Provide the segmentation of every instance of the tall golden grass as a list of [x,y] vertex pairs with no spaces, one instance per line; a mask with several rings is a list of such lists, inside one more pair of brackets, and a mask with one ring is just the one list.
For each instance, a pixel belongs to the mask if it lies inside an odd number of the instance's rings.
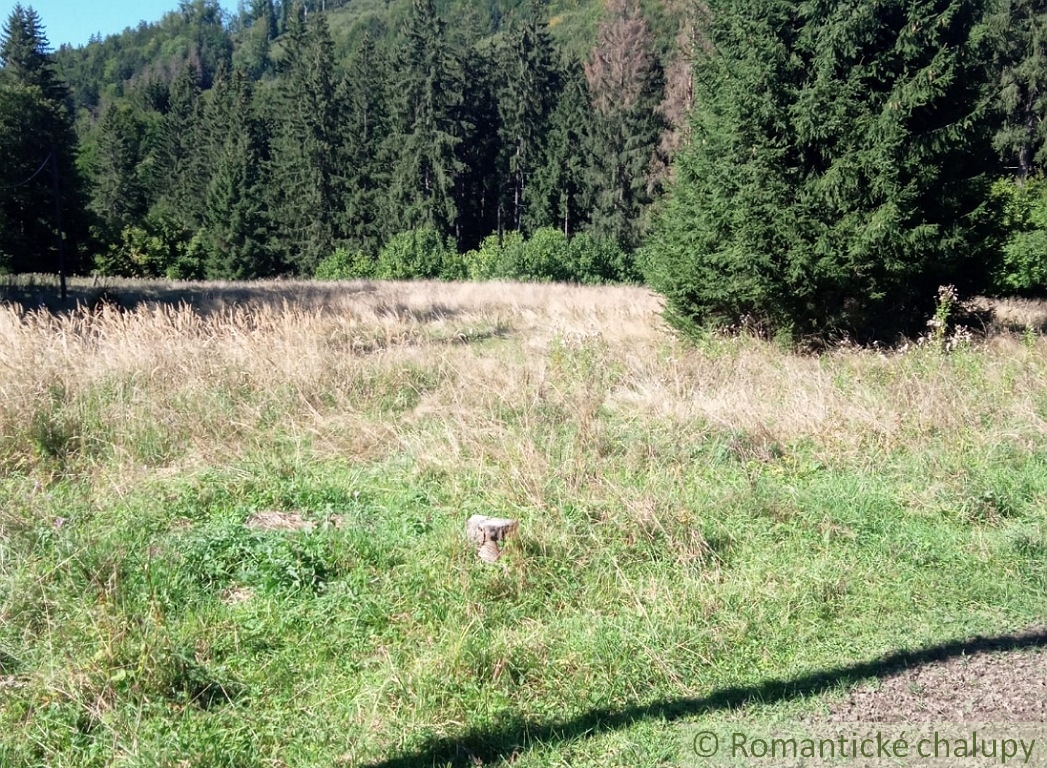
[[[705,431],[738,436],[755,453],[802,440],[826,455],[870,456],[922,441],[946,439],[989,444],[1004,437],[1039,440],[1047,430],[1047,343],[1038,335],[997,334],[946,354],[916,345],[903,353],[842,348],[820,356],[799,356],[757,339],[715,338],[695,347],[678,341],[660,320],[660,299],[644,288],[513,284],[383,283],[177,286],[193,303],[143,302],[131,310],[104,305],[54,314],[5,304],[0,311],[0,472],[55,466],[55,454],[77,470],[109,465],[157,471],[232,462],[267,450],[276,440],[357,461],[383,461],[402,453],[432,464],[496,463],[535,483],[556,468],[578,463],[581,478],[601,451],[641,451],[646,434],[681,440]],[[577,444],[552,457],[536,433],[554,423],[571,424]],[[1029,304],[1008,310],[1033,315],[1043,307]]]

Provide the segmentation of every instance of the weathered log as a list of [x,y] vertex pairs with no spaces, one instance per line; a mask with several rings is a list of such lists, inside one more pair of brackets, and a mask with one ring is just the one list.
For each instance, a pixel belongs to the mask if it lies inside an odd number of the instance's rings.
[[467,536],[472,542],[478,546],[478,555],[483,562],[494,563],[500,556],[503,542],[517,533],[519,524],[517,520],[502,518],[496,518],[479,515],[473,515],[467,522],[466,530]]

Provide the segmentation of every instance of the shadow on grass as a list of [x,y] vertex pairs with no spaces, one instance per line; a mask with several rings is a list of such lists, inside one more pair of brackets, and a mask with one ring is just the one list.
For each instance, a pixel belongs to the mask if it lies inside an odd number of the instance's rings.
[[[60,298],[56,278],[48,275],[6,276],[0,284],[0,301],[20,304],[26,311],[43,309],[55,314],[74,311],[81,307],[98,309],[104,306],[120,310],[132,310],[140,306],[166,305],[171,306],[189,305],[202,314],[221,312],[236,307],[282,306],[285,302],[304,309],[324,309],[336,298],[340,299],[353,294],[372,294],[379,288],[369,281],[350,281],[338,283],[275,280],[256,282],[174,282],[163,280],[102,279],[70,278],[66,300]],[[422,310],[427,316],[415,318],[423,322],[433,319],[432,315],[447,316],[453,314],[453,309],[441,306],[432,310]],[[410,314],[412,309],[404,307],[399,314]]]
[[915,667],[959,656],[1047,647],[1047,630],[1038,629],[1017,634],[975,638],[950,642],[913,651],[898,651],[873,660],[820,671],[788,680],[770,680],[754,686],[723,688],[702,697],[670,699],[616,709],[594,709],[570,720],[558,721],[515,718],[489,728],[471,730],[457,736],[434,739],[414,752],[368,764],[366,768],[414,768],[433,765],[472,766],[507,758],[538,745],[566,743],[591,736],[614,731],[645,720],[675,721],[716,711],[736,708],[752,702],[768,704],[820,694],[842,686],[849,686],[873,677],[885,677]]

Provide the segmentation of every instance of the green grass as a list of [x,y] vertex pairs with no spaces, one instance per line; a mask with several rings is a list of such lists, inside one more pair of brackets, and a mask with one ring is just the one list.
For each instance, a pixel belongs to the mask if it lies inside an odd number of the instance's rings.
[[[1047,581],[1047,451],[1016,401],[1047,362],[1046,347],[970,348],[947,357],[926,349],[876,362],[873,355],[826,356],[810,370],[856,408],[925,389],[956,398],[975,418],[961,424],[914,412],[899,427],[862,435],[749,428],[742,413],[734,425],[613,404],[609,394],[636,383],[637,348],[659,367],[689,360],[708,376],[742,368],[756,354],[769,377],[808,363],[748,340],[722,340],[704,351],[678,347],[656,335],[635,349],[612,337],[558,333],[543,352],[526,351],[524,321],[515,315],[501,321],[512,330],[467,349],[441,343],[458,332],[443,325],[372,354],[353,382],[329,377],[330,401],[309,400],[331,422],[353,401],[360,421],[338,437],[350,443],[362,423],[393,430],[395,438],[364,458],[326,447],[334,437],[306,429],[291,412],[307,386],[230,389],[228,379],[184,394],[164,427],[113,422],[155,405],[151,385],[124,372],[40,389],[24,431],[6,437],[0,495],[0,766],[301,766],[376,765],[655,766],[684,764],[683,723],[720,724],[746,710],[768,720],[817,711],[876,667],[853,666],[977,635],[994,636],[1042,621]],[[519,518],[522,531],[496,565],[483,565],[464,537],[464,521],[475,512]],[[489,371],[488,391],[463,390],[478,366],[492,357],[530,372],[514,388]],[[295,513],[313,525],[306,531],[258,530],[244,523],[265,511]],[[206,440],[230,447],[194,463],[195,435],[175,418],[187,408]],[[397,351],[410,357],[387,364],[380,359]],[[1013,391],[989,386],[1011,376]],[[696,372],[683,384],[706,387]]]

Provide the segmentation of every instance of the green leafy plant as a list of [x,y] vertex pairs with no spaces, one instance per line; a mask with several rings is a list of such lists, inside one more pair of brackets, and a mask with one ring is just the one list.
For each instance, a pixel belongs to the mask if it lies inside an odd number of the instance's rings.
[[992,187],[993,197],[1002,210],[1002,221],[1006,235],[1003,243],[1001,262],[993,277],[993,289],[1000,295],[1016,294],[1024,296],[1042,295],[1047,289],[1047,180],[1038,177],[1027,179],[1022,183],[1005,179],[998,180]]
[[374,276],[376,266],[373,260],[363,253],[358,251],[353,253],[344,248],[340,248],[324,259],[318,265],[313,276],[319,280],[340,280],[367,279]]
[[401,233],[393,237],[380,252],[375,268],[375,276],[380,279],[398,279],[433,278],[440,277],[453,257],[447,244],[443,238],[436,230],[429,228],[422,228]]

